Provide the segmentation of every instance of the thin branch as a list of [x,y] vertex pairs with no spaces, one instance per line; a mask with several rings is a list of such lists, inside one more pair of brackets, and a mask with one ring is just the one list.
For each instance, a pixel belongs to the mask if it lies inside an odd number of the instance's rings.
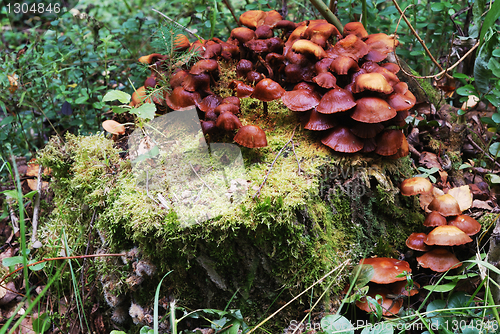
[[483,149],[475,142],[470,134],[469,135],[468,133],[467,138],[475,148],[479,150],[487,157],[499,168],[500,168],[500,163],[495,160],[490,154]]
[[192,31],[178,23],[159,11],[153,8],[151,9],[156,12],[165,18],[172,23],[181,28],[191,35],[192,36],[198,39],[201,39],[201,37]]
[[224,3],[231,13],[236,23],[241,27],[241,24],[235,14],[234,9],[231,4],[229,0],[223,0]]
[[399,6],[396,0],[392,0],[392,1],[402,17],[414,35],[423,47],[427,54],[431,59],[432,61],[446,76],[451,77],[446,72],[436,60],[430,52],[425,43],[420,37],[411,24]]
[[33,213],[32,226],[32,232],[31,241],[33,244],[36,240],[37,229],[39,212],[40,206],[41,188],[42,184],[42,173],[43,169],[42,165],[39,165],[38,176],[37,185],[37,189],[36,187],[37,192],[35,196],[35,200]]
[[321,0],[310,0],[310,1],[314,6],[322,15],[328,22],[333,24],[338,30],[342,35],[343,33],[343,26],[339,19],[335,16],[328,6]]
[[213,189],[211,188],[210,187],[200,176],[193,167],[191,163],[189,161],[189,164],[191,168],[196,175],[203,183],[206,187],[216,195],[217,195]]
[[300,175],[303,171],[300,166],[300,163],[297,155],[294,148],[295,146],[295,144],[293,140],[292,141],[292,148],[294,155],[295,156],[298,167],[298,174]]
[[288,142],[283,146],[276,156],[269,169],[264,179],[255,195],[251,198],[254,198],[259,196],[262,188],[266,182],[271,171],[274,165],[281,154],[288,145],[289,143],[293,141],[293,139],[297,126],[296,126],[293,131],[292,135]]

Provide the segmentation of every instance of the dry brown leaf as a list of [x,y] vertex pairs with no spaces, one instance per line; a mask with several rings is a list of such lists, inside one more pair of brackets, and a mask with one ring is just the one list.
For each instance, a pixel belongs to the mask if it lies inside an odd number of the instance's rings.
[[464,186],[453,188],[448,191],[448,194],[452,195],[457,201],[459,205],[462,212],[468,209],[472,206],[472,200],[473,202],[472,194],[468,185],[464,185]]
[[438,160],[438,158],[436,154],[429,152],[422,152],[422,153],[419,159],[419,164],[425,167],[426,168],[430,169],[434,167],[439,168],[437,169],[442,170],[441,165]]
[[[27,179],[27,183],[29,188],[32,190],[37,190],[37,179]],[[45,181],[42,181],[41,189],[43,190],[47,190],[48,188],[49,183]]]
[[473,200],[472,207],[473,208],[483,209],[485,210],[492,211],[493,209],[489,203],[485,201],[477,200]]

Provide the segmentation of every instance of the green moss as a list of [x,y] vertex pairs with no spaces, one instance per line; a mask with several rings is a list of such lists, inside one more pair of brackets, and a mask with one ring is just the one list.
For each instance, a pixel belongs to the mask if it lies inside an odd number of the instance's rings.
[[[102,247],[108,252],[120,252],[137,246],[158,269],[141,296],[140,301],[152,300],[153,288],[166,271],[174,270],[164,281],[164,290],[180,299],[183,306],[225,308],[228,300],[235,296],[230,306],[242,309],[242,313],[257,320],[268,307],[274,310],[313,283],[333,268],[348,259],[354,262],[375,252],[379,255],[394,255],[396,250],[402,250],[405,238],[423,221],[417,202],[411,198],[401,198],[395,185],[413,174],[410,159],[389,160],[358,155],[347,156],[337,155],[320,143],[318,135],[300,128],[296,115],[289,112],[280,101],[269,102],[269,115],[264,118],[261,102],[253,99],[241,99],[242,124],[257,124],[266,131],[269,146],[257,149],[242,148],[248,191],[240,203],[219,215],[195,224],[181,224],[178,212],[164,208],[154,201],[159,193],[168,199],[180,195],[168,193],[168,179],[159,177],[156,188],[146,189],[140,187],[129,162],[121,161],[113,143],[102,136],[79,137],[67,136],[65,144],[55,139],[40,153],[39,162],[54,169],[53,185],[56,206],[51,219],[44,227],[43,237],[55,245],[63,228],[75,245],[75,252],[84,251],[86,238],[91,231],[91,220],[102,238]],[[99,269],[103,277],[110,272],[117,272],[113,286],[118,293],[127,292],[127,273],[131,267],[117,259],[103,262]],[[280,314],[281,319],[295,317],[309,306],[310,296],[297,301],[295,307]],[[343,287],[337,284],[330,292],[332,299]],[[203,163],[194,155],[187,155],[194,165]],[[175,172],[177,176],[192,172],[189,167]],[[139,300],[138,293],[131,290],[129,298]],[[179,158],[165,155],[159,161],[166,161]],[[188,148],[193,151],[199,148],[197,141]],[[314,290],[314,298],[322,292],[320,288]],[[343,279],[347,274],[347,270],[336,279]],[[277,153],[286,145],[281,154],[276,160]],[[267,176],[258,196],[257,191]],[[191,211],[202,210],[194,206]],[[327,280],[321,284],[326,288]]]

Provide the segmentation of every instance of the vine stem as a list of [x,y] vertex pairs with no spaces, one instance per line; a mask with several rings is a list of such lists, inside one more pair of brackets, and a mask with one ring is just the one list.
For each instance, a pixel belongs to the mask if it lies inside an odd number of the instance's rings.
[[407,18],[402,10],[399,6],[396,0],[392,0],[393,3],[403,19],[406,23],[415,37],[416,37],[419,42],[423,47],[425,51],[432,61],[442,72],[444,74],[451,79],[450,75],[446,73],[449,69],[446,70],[442,68],[442,67],[436,60],[433,56],[430,51],[427,47],[425,43],[420,37]]
[[341,35],[342,33],[343,35],[343,26],[339,19],[335,16],[328,6],[321,0],[310,0],[310,1],[314,6],[322,15],[327,21],[331,23],[337,28]]

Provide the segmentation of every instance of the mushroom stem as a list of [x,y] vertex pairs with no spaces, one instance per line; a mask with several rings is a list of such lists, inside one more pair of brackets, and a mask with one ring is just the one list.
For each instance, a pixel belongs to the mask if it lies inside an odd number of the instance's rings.
[[264,109],[264,116],[266,116],[267,118],[268,114],[268,107],[267,102],[264,101],[263,103]]

